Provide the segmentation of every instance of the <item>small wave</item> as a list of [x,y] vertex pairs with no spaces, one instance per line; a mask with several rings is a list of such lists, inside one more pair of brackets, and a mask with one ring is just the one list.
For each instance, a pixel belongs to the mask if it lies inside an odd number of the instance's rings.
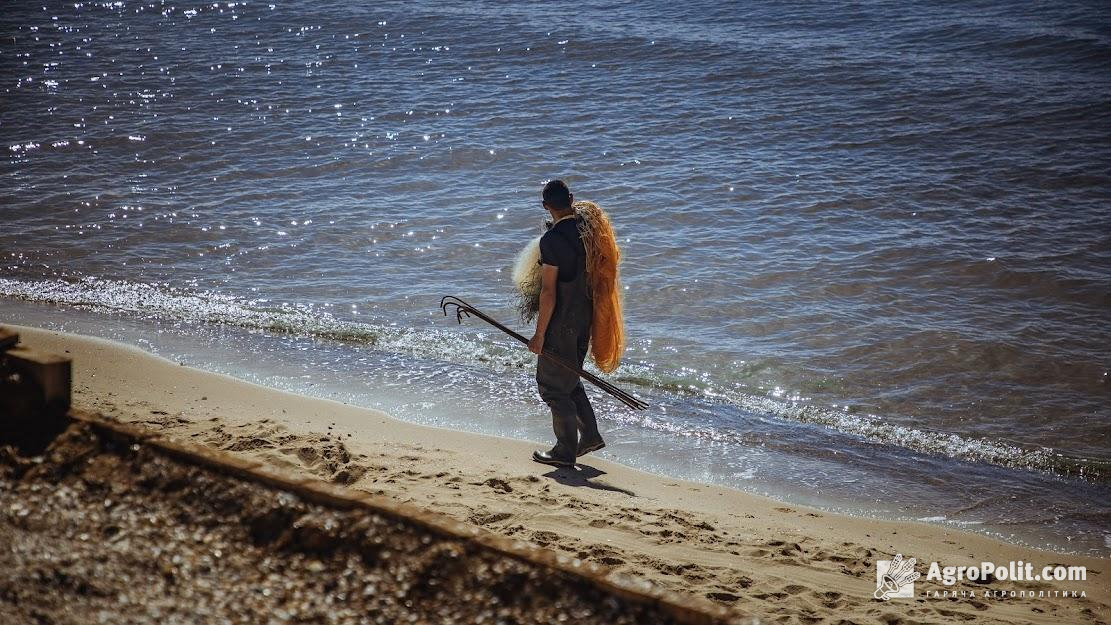
[[758,414],[771,414],[784,419],[823,426],[873,442],[904,448],[916,452],[967,461],[985,463],[1008,468],[1038,471],[1102,482],[1111,472],[1111,463],[1103,461],[1067,456],[1050,448],[1030,449],[996,440],[958,435],[954,433],[914,428],[887,422],[874,415],[857,415],[818,406],[784,402],[770,397],[761,397],[740,393],[725,393],[723,398],[730,403]]
[[[887,422],[875,415],[863,415],[767,396],[760,396],[738,390],[718,388],[704,379],[695,380],[663,374],[646,365],[623,366],[624,371],[613,380],[678,395],[723,403],[757,415],[771,416],[786,421],[822,426],[872,442],[906,449],[916,452],[966,461],[986,463],[1007,468],[1039,471],[1096,481],[1111,478],[1111,462],[1068,456],[1049,448],[1030,449],[996,440],[964,436],[948,432],[914,428]],[[719,433],[683,432],[720,442],[731,440],[738,443],[740,438]]]
[[162,284],[150,284],[85,277],[78,280],[21,281],[0,278],[0,295],[31,301],[71,305],[93,310],[124,313],[163,319],[200,323],[223,324],[262,331],[313,337],[371,346],[381,349],[424,357],[485,364],[490,363],[505,367],[526,367],[531,361],[530,357],[481,335],[456,332],[392,327],[388,325],[344,320],[310,305],[273,302],[261,299],[247,299],[213,292],[193,291]]
[[[95,310],[198,323],[225,324],[244,328],[373,346],[377,349],[431,359],[498,369],[525,369],[531,367],[535,358],[514,344],[476,332],[405,328],[341,319],[314,306],[249,299],[214,292],[194,291],[162,284],[150,284],[86,277],[76,280],[23,281],[0,278],[0,295],[38,302],[66,304]],[[907,449],[915,452],[1016,469],[1039,471],[1100,482],[1111,475],[1111,462],[1071,457],[1049,448],[1029,449],[1000,441],[891,424],[874,415],[858,415],[823,407],[715,387],[712,380],[695,379],[642,362],[628,362],[612,380],[664,395],[726,404],[750,413],[798,423],[822,426],[875,443]],[[686,437],[740,444],[747,442],[744,433],[728,427],[700,426],[634,413],[613,415],[620,422]]]

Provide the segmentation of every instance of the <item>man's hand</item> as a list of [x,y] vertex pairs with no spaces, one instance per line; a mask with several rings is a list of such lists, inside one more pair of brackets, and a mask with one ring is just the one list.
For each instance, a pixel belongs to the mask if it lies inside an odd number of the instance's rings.
[[528,343],[528,347],[529,351],[538,355],[542,353],[544,342],[544,334],[540,333],[536,333]]

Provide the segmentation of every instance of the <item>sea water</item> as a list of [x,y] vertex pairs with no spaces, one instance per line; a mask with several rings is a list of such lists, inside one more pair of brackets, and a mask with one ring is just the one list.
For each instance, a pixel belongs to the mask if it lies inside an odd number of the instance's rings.
[[1059,550],[1111,555],[1111,71],[1111,22],[1103,3],[872,3],[853,5],[649,1],[641,3],[68,2],[10,3],[0,13],[0,216],[0,320],[114,338],[189,364],[284,389],[376,407],[416,422],[550,443],[550,418],[534,392],[534,356],[474,318],[460,325],[437,308],[442,295],[458,295],[529,336],[512,309],[512,257],[541,230],[541,184],[557,176],[610,213],[619,237],[629,346],[623,366],[607,378],[653,405],[639,413],[591,390],[609,445],[602,456],[637,467],[852,513],[948,523]]

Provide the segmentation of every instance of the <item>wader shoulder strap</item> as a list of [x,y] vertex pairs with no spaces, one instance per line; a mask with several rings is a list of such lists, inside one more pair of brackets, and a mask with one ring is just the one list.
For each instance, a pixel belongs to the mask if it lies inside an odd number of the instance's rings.
[[585,251],[585,245],[582,245],[582,253],[578,252],[582,243],[580,238],[573,239],[566,233],[557,230],[556,233],[571,245],[571,248],[575,251],[576,259],[576,275],[585,275],[586,266]]

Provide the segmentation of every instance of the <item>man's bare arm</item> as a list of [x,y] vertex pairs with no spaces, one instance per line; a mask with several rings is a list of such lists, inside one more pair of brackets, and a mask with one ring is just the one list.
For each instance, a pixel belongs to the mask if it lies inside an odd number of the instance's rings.
[[558,276],[558,266],[543,264],[541,268],[541,283],[540,303],[536,331],[529,343],[528,347],[531,352],[539,354],[543,351],[544,337],[555,307]]

